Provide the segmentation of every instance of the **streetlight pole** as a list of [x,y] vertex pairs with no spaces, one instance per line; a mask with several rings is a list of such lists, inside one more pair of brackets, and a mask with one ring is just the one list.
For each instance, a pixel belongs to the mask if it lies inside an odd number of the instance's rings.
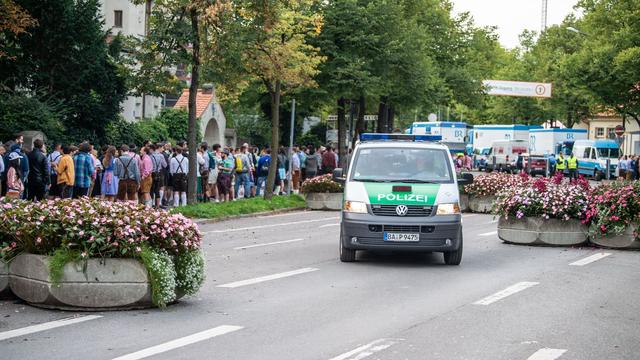
[[289,161],[288,172],[288,189],[287,193],[290,195],[292,191],[292,166],[293,144],[294,136],[295,116],[295,112],[296,102],[293,98],[292,103],[291,117],[290,138],[288,156]]

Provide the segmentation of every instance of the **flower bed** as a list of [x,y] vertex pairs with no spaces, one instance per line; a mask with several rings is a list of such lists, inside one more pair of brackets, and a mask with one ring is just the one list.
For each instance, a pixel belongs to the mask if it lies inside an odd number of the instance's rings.
[[147,271],[154,305],[162,307],[175,300],[178,294],[190,295],[196,293],[204,280],[204,260],[200,249],[201,236],[196,225],[182,215],[153,210],[143,206],[126,203],[116,203],[84,198],[79,200],[59,200],[36,203],[14,200],[0,202],[0,258],[9,261],[16,256],[23,253],[49,256],[46,261],[49,279],[54,287],[65,277],[65,266],[69,263],[81,264],[84,270],[89,259],[133,259],[142,263]]
[[304,181],[301,186],[301,192],[305,194],[314,193],[343,193],[343,186],[337,182],[333,181],[331,174],[326,174],[324,175],[318,176]]
[[308,208],[315,210],[339,210],[342,208],[343,190],[343,186],[333,180],[331,174],[326,174],[306,180],[302,183],[301,190],[306,196],[306,204]]
[[588,182],[582,181],[575,183],[562,183],[561,178],[548,179],[542,178],[534,181],[531,185],[522,185],[502,190],[499,194],[493,210],[494,214],[500,216],[498,228],[498,236],[505,242],[524,244],[564,245],[577,245],[587,241],[587,229],[580,222],[586,218],[590,191]]
[[492,172],[494,173],[484,174],[475,177],[473,183],[465,186],[464,189],[466,193],[473,197],[486,197],[495,196],[503,190],[521,186],[531,184],[531,178],[527,175],[513,175],[504,173]]
[[640,182],[613,182],[599,186],[592,192],[584,223],[589,225],[589,230],[591,241],[602,246],[616,248],[631,248],[636,249],[640,248]]
[[474,183],[464,186],[464,193],[468,194],[469,198],[468,202],[469,208],[472,212],[483,213],[490,213],[496,199],[496,195],[503,190],[522,186],[530,183],[530,178],[526,176],[494,172],[495,173],[484,174],[474,178]]

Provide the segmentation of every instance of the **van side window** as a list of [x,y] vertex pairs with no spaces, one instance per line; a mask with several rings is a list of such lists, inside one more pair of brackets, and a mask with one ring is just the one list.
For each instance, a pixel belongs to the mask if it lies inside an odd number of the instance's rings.
[[584,155],[583,157],[587,159],[588,159],[592,156],[590,156],[591,149],[590,147],[586,147],[584,151]]
[[597,153],[595,147],[593,150],[592,148],[591,157],[592,159],[596,159],[597,157]]

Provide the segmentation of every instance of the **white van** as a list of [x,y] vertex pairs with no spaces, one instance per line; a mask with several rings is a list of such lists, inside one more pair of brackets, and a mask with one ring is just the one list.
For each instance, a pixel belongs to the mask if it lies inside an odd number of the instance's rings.
[[492,142],[491,150],[491,154],[488,159],[487,168],[488,170],[509,171],[512,169],[519,154],[523,154],[528,153],[529,146],[529,142],[525,140],[498,140]]
[[471,183],[473,177],[469,174],[459,181],[447,146],[434,142],[440,136],[392,134],[363,134],[360,141],[355,147],[349,168],[345,177],[342,169],[334,170],[334,179],[345,184],[343,209],[341,218],[340,259],[344,262],[355,262],[357,250],[377,250],[443,252],[446,265],[457,265],[461,263],[463,246],[462,219],[460,211],[458,185]]
[[590,177],[594,177],[597,181],[606,177],[607,161],[609,164],[610,178],[614,178],[619,159],[621,152],[618,144],[612,140],[576,140],[573,146],[573,152],[578,161],[578,173]]

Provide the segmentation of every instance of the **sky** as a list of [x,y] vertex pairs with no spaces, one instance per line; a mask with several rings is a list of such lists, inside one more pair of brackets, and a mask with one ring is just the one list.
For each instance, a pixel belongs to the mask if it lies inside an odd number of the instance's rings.
[[[528,29],[539,32],[541,27],[542,11],[542,0],[453,0],[454,6],[454,12],[458,13],[466,11],[470,12],[478,26],[498,26],[497,33],[500,37],[500,41],[502,45],[508,48],[515,48],[518,44],[518,36],[523,30]],[[574,12],[573,7],[579,0],[548,0],[548,25],[561,23],[565,16]]]

